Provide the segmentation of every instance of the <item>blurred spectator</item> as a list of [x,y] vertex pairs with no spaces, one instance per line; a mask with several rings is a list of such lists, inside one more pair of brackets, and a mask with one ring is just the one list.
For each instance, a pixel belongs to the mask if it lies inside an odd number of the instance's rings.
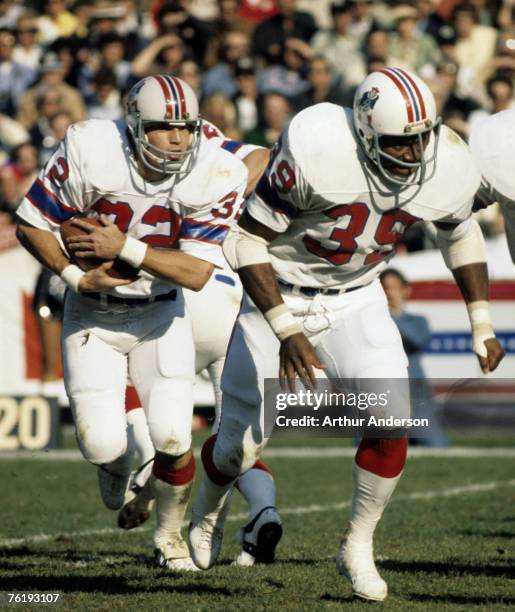
[[48,44],[60,37],[67,37],[74,34],[79,24],[78,18],[74,14],[67,10],[67,4],[65,0],[46,0],[45,5],[45,13],[38,18],[38,26],[40,38],[40,42],[44,44]]
[[15,114],[18,109],[22,95],[36,78],[36,72],[27,66],[20,64],[13,60],[13,54],[15,43],[15,37],[8,29],[0,29],[0,112],[12,116]]
[[327,59],[321,56],[315,56],[309,61],[308,76],[308,80],[310,87],[308,91],[292,100],[293,107],[296,112],[308,106],[323,102],[329,102],[345,106],[348,101],[341,87],[340,77],[334,75]]
[[132,62],[131,70],[134,75],[139,78],[153,74],[162,73],[175,74],[181,62],[185,59],[184,52],[184,45],[182,40],[177,34],[166,34],[157,38],[135,56]]
[[234,68],[234,74],[238,89],[237,93],[233,100],[237,111],[237,115],[238,127],[244,132],[250,131],[256,127],[258,123],[258,103],[259,97],[257,85],[255,65],[251,57],[243,57],[238,60]]
[[73,4],[73,12],[77,19],[77,25],[75,35],[84,39],[88,37],[94,8],[91,0],[76,0]]
[[16,172],[12,164],[6,164],[0,168],[0,224],[11,224],[16,222],[16,209],[20,202],[23,196],[20,197],[17,186],[17,177]]
[[249,28],[252,29],[258,24],[276,15],[279,9],[279,0],[260,0],[256,2],[256,0],[242,0],[238,3],[233,0],[219,0],[219,4],[222,5],[230,1],[234,4],[240,4],[240,14],[243,19],[249,23]]
[[112,69],[102,67],[95,75],[93,79],[93,90],[94,94],[88,102],[88,110],[89,118],[113,120],[117,120],[123,117],[124,113],[121,103],[121,94],[117,87],[117,80],[116,75]]
[[349,29],[352,21],[353,1],[347,0],[331,3],[331,11],[333,26],[331,30],[321,31],[313,36],[312,45],[315,52],[327,58],[331,64],[333,70],[341,76],[344,87],[355,87],[365,78],[365,63],[356,38],[349,35]]
[[382,58],[385,63],[387,59],[390,43],[390,37],[391,33],[387,30],[378,28],[371,31],[367,36],[364,45],[365,58],[367,63],[370,61],[370,58]]
[[296,38],[308,43],[311,39],[317,29],[314,19],[310,14],[296,10],[296,0],[279,0],[279,12],[271,18],[264,21],[258,25],[254,32],[252,40],[252,54],[260,58],[264,58],[268,61],[277,59],[280,55],[287,38]]
[[65,135],[67,129],[72,122],[69,112],[64,111],[58,111],[49,118],[41,118],[31,132],[35,134],[33,141],[35,143],[39,141],[39,162],[41,167],[44,166],[54,153],[56,148]]
[[237,126],[237,119],[235,106],[229,98],[224,95],[219,93],[215,93],[205,98],[201,104],[201,116],[206,120],[212,123],[222,131],[226,138],[238,141],[242,141],[242,134]]
[[462,67],[467,67],[473,70],[475,73],[483,67],[494,55],[497,34],[495,29],[487,26],[479,25],[475,7],[471,4],[467,3],[463,3],[456,7],[453,14],[453,23],[457,38],[455,53],[455,58]]
[[410,440],[416,439],[418,444],[430,446],[448,446],[448,440],[440,424],[439,407],[432,398],[432,390],[426,379],[421,362],[421,356],[424,348],[430,340],[431,334],[426,316],[409,313],[405,308],[411,293],[410,285],[404,276],[397,270],[390,267],[381,273],[380,280],[387,298],[390,313],[399,330],[405,351],[408,358],[408,371],[412,400],[412,417],[417,418],[425,417],[429,419],[429,427],[417,431],[412,430],[410,434]]
[[102,38],[108,35],[117,34],[123,37],[125,47],[126,59],[130,61],[137,55],[147,42],[138,30],[131,30],[126,28],[124,23],[127,17],[127,2],[118,2],[114,4],[109,0],[95,0],[93,9],[89,26],[88,41],[92,49],[97,49]]
[[290,120],[292,112],[290,104],[287,98],[281,94],[273,93],[269,93],[263,97],[262,108],[262,116],[259,126],[245,135],[244,140],[249,143],[263,146],[269,148],[273,146],[282,132],[287,126]]
[[308,62],[313,55],[313,51],[309,45],[300,39],[294,38],[288,38],[278,62],[273,64],[262,70],[258,74],[257,80],[259,93],[264,94],[272,92],[277,92],[289,98],[301,95],[309,89],[309,84],[305,78]]
[[491,78],[487,84],[487,92],[492,105],[491,108],[492,113],[496,113],[514,107],[514,87],[513,82],[509,77],[499,74]]
[[26,142],[13,149],[12,154],[13,168],[16,174],[17,180],[17,187],[18,201],[21,201],[38,175],[39,169],[39,165],[38,150],[32,143]]
[[421,32],[432,36],[437,41],[441,29],[444,24],[443,20],[436,10],[438,5],[438,0],[415,0],[415,6],[418,12],[417,29]]
[[203,90],[205,95],[209,95],[216,92],[222,93],[229,97],[233,97],[237,91],[237,85],[234,78],[234,67],[237,61],[243,56],[248,55],[250,48],[250,40],[246,33],[238,31],[234,31],[223,34],[220,62],[215,65],[204,74],[203,81]]
[[87,115],[85,105],[82,97],[79,91],[75,88],[67,84],[64,80],[64,66],[55,53],[48,52],[43,57],[39,67],[40,77],[40,81],[33,87],[24,93],[20,101],[19,110],[17,118],[27,129],[31,129],[35,125],[38,120],[39,114],[37,106],[37,102],[49,88],[56,90],[60,98],[61,110],[65,110],[69,112],[73,122],[84,120]]
[[36,19],[36,14],[31,12],[25,12],[18,18],[16,26],[16,37],[17,41],[13,53],[13,60],[18,63],[27,66],[36,72],[43,51],[41,46],[37,41],[37,35],[38,31]]
[[207,25],[190,14],[183,3],[176,0],[169,0],[162,5],[157,14],[158,26],[158,30],[160,35],[172,33],[177,34],[183,41],[192,57],[201,67],[204,63],[209,39],[211,33],[210,29]]
[[[372,0],[352,0],[352,20],[349,29],[349,34],[356,42],[358,46],[362,46],[369,33],[379,25],[374,18],[371,12],[370,8],[374,3]],[[380,5],[381,1],[374,4]]]
[[392,13],[395,23],[395,30],[390,37],[388,55],[388,63],[420,74],[426,77],[434,75],[434,67],[439,58],[437,46],[432,37],[419,31],[417,25],[419,14],[416,8],[408,4],[403,4],[393,8]]
[[29,140],[29,134],[25,128],[21,124],[5,114],[0,114],[0,165],[4,163],[9,155],[11,150],[15,147]]
[[0,29],[6,28],[12,31],[15,29],[17,20],[20,15],[23,11],[23,6],[12,0],[0,0]]
[[183,60],[179,66],[177,72],[177,76],[185,81],[194,91],[198,99],[200,99],[202,90],[203,80],[199,65],[194,60]]

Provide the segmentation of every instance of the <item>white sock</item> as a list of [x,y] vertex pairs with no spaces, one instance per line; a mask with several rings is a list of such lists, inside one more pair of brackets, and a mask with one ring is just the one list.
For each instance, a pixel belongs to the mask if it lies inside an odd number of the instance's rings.
[[154,489],[156,500],[156,518],[157,524],[154,536],[154,544],[159,547],[168,540],[170,535],[179,535],[183,524],[190,496],[193,481],[182,485],[172,485],[164,482],[156,477],[154,483]]
[[237,484],[240,492],[249,506],[249,522],[265,507],[276,505],[276,491],[274,479],[269,473],[261,469],[252,468],[244,474],[238,478]]
[[134,441],[135,448],[138,455],[138,466],[147,465],[135,478],[135,483],[139,486],[143,486],[150,475],[152,468],[152,460],[155,454],[155,450],[151,439],[146,417],[144,410],[140,407],[131,410],[127,412],[127,419]]
[[371,543],[376,526],[381,517],[386,506],[402,474],[392,478],[384,478],[361,468],[354,461],[353,466],[353,492],[351,517],[348,538],[358,542]]

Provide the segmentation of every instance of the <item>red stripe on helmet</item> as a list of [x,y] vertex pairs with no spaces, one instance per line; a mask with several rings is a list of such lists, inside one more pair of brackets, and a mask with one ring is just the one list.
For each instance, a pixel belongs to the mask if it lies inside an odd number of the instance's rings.
[[406,89],[402,83],[395,74],[391,72],[387,68],[380,71],[383,74],[392,80],[400,92],[404,99],[406,106],[408,118],[408,122],[411,123],[414,121],[414,110],[408,93]]
[[172,76],[171,80],[176,88],[178,95],[180,106],[180,115],[183,120],[186,113],[186,101],[184,91],[179,79]]
[[399,68],[396,69],[408,80],[410,84],[413,88],[417,97],[420,106],[421,112],[421,119],[427,119],[427,114],[425,105],[424,100],[419,88],[416,83],[410,75],[405,71]]
[[173,118],[175,115],[174,110],[174,106],[172,100],[172,93],[170,88],[166,81],[163,77],[159,75],[155,75],[154,77],[158,82],[162,90],[165,99],[166,109],[166,114]]

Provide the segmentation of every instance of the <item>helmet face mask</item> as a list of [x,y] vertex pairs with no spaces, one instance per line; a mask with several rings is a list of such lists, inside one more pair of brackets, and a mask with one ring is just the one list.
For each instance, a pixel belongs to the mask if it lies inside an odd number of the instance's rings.
[[[202,121],[199,115],[198,102],[193,90],[183,80],[166,75],[155,75],[139,81],[131,90],[128,96],[126,121],[136,149],[136,155],[146,169],[166,176],[189,173],[193,167],[200,145]],[[169,130],[174,128],[187,128],[190,134],[189,143],[185,150],[168,151],[159,147],[149,141],[148,132],[154,129],[162,129]]]
[[[397,68],[386,68],[378,72],[371,73],[357,89],[354,101],[354,126],[361,146],[366,155],[375,166],[382,178],[392,183],[403,186],[416,184],[421,185],[432,177],[436,170],[436,156],[439,138],[440,118],[436,116],[436,108],[433,96],[425,83],[415,75]],[[386,139],[399,147],[406,143],[416,149],[418,154],[412,160],[404,160],[387,152],[383,143]]]

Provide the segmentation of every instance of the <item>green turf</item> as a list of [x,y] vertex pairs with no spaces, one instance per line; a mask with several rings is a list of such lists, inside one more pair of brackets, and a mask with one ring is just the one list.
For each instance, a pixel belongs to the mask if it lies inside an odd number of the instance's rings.
[[[515,487],[499,487],[494,490],[424,500],[406,499],[412,493],[442,490],[490,481],[503,482],[514,478],[514,460],[498,458],[460,459],[417,458],[410,461],[393,500],[377,532],[376,547],[380,570],[391,590],[386,604],[368,604],[353,600],[348,583],[336,573],[333,559],[349,510],[326,510],[294,515],[290,510],[315,504],[321,507],[350,500],[350,459],[270,459],[277,480],[285,531],[275,564],[247,570],[228,566],[238,549],[234,538],[238,522],[228,522],[220,566],[207,572],[176,577],[153,567],[151,560],[151,529],[77,535],[72,533],[114,527],[114,514],[102,508],[97,492],[95,470],[84,462],[20,460],[0,461],[2,477],[2,520],[0,524],[0,540],[50,534],[52,539],[36,542],[30,540],[8,547],[0,547],[0,589],[61,591],[65,610],[250,610],[297,610],[360,609],[372,605],[379,610],[505,610],[515,607],[513,576],[513,545],[515,533]],[[235,493],[233,507],[235,513],[244,512],[243,500]],[[339,442],[333,439],[326,442],[332,446]]]

